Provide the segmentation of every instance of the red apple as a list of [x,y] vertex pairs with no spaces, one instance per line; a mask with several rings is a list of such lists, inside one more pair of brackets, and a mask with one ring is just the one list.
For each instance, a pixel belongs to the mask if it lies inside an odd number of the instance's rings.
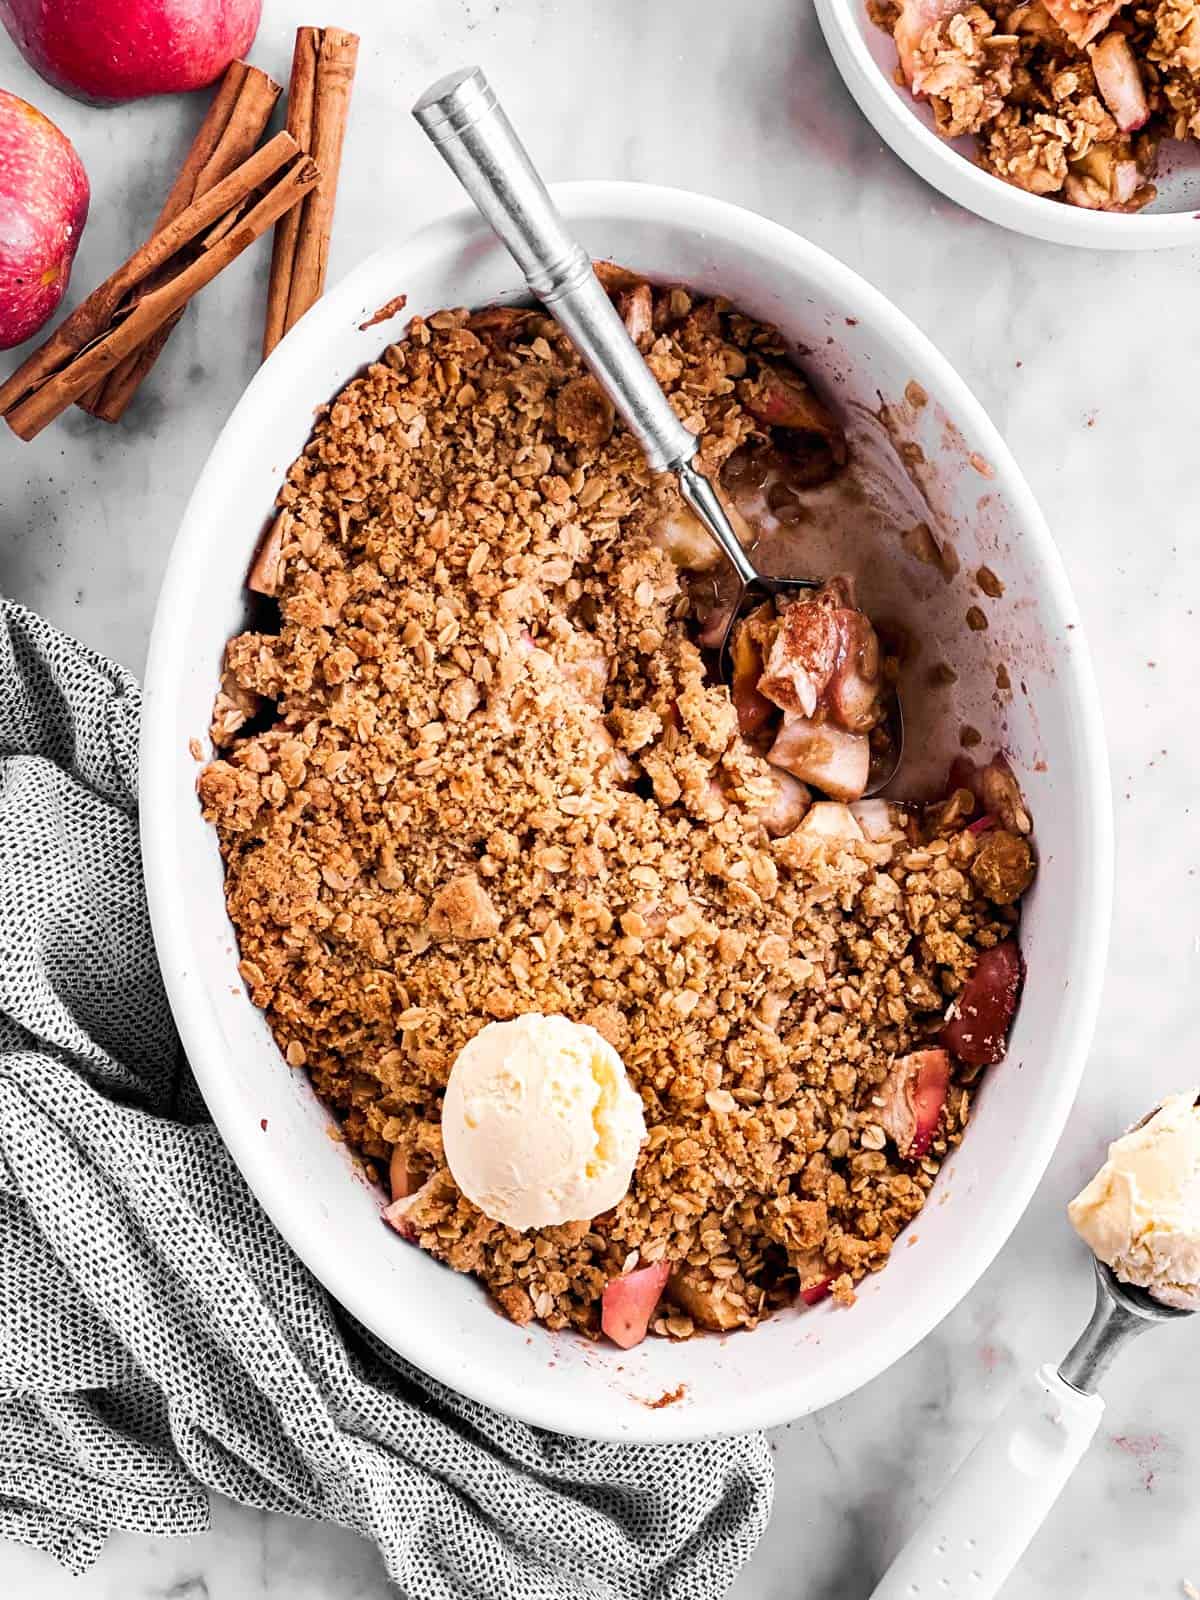
[[75,97],[94,102],[122,101],[150,95],[198,89],[218,78],[230,61],[248,51],[259,25],[262,0],[0,0],[0,18],[24,57],[46,80]]
[[59,128],[28,102],[0,88],[0,350],[22,343],[42,326],[58,306],[67,287],[75,253],[87,217],[90,193],[86,172],[74,148]]

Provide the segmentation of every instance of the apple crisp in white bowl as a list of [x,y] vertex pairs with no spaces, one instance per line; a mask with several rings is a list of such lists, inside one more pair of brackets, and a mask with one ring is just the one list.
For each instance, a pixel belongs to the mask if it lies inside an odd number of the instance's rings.
[[[993,222],[1047,241],[1092,249],[1141,250],[1195,245],[1200,237],[1200,142],[1161,135],[1200,126],[1200,76],[1190,69],[1198,48],[1192,41],[1200,16],[1192,0],[1049,0],[990,0],[972,13],[966,31],[951,18],[970,7],[955,0],[815,0],[818,19],[837,67],[856,102],[881,138],[918,174],[951,199]],[[909,73],[925,25],[945,36],[937,48],[929,41],[916,78],[929,89],[914,96],[899,62],[897,40],[873,18],[897,17],[895,28],[903,41]],[[987,133],[1011,117],[1015,126],[997,137],[988,158],[1010,163],[1011,182],[984,167],[976,134],[959,130],[981,124]],[[1036,66],[1050,81],[1023,81],[1023,49],[1036,30],[1053,37]],[[1126,28],[1132,28],[1138,50],[1143,36],[1154,38],[1154,10],[1162,10],[1161,41],[1149,47],[1157,59],[1140,64],[1124,46]],[[1078,47],[1057,32],[1050,10],[1077,26]],[[1042,171],[1038,163],[1048,154],[1062,170]],[[1151,114],[1145,90],[1161,108]],[[964,50],[956,48],[953,31],[958,28]]]
[[[950,1151],[910,1242],[883,1270],[858,1284],[856,1305],[785,1306],[752,1331],[645,1340],[632,1350],[503,1320],[476,1279],[452,1272],[381,1225],[382,1195],[353,1161],[305,1073],[289,1069],[241,981],[217,838],[197,804],[195,742],[208,726],[227,641],[247,626],[246,574],[286,472],[312,432],[313,412],[403,332],[407,316],[515,298],[512,262],[473,215],[459,215],[376,253],[312,310],[252,381],[206,464],[172,554],[152,642],[143,737],[141,814],[148,892],[160,958],[185,1047],[216,1122],[255,1193],[293,1247],[336,1298],[398,1353],[462,1392],[542,1426],[587,1436],[664,1441],[780,1423],[833,1401],[874,1377],[927,1333],[973,1284],[1014,1226],[1050,1158],[1078,1083],[1093,1025],[1107,941],[1112,849],[1107,766],[1095,692],[1077,615],[1053,544],[1023,478],[979,405],[928,341],[864,281],[786,229],[712,199],[626,183],[562,185],[558,204],[594,256],[621,262],[654,280],[725,297],[750,316],[775,325],[849,435],[850,467],[836,492],[816,491],[803,519],[802,559],[813,573],[854,572],[867,614],[889,617],[909,640],[901,677],[907,726],[905,763],[892,788],[898,797],[931,798],[961,745],[1004,750],[1035,820],[1039,876],[1024,903],[1019,937],[1028,975],[1005,1060],[986,1073],[962,1141]],[[408,307],[393,322],[371,325],[374,313],[405,293]]]

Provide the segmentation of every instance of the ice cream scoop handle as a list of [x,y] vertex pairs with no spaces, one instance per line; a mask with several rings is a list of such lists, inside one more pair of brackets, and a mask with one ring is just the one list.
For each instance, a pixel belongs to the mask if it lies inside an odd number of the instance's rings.
[[944,1489],[926,1519],[897,1556],[873,1594],[873,1600],[988,1600],[997,1594],[1049,1512],[1095,1434],[1105,1407],[1100,1396],[1083,1394],[1064,1381],[1052,1367],[1045,1366],[1023,1384]]
[[529,287],[562,324],[656,470],[677,469],[694,456],[698,442],[674,412],[596,276],[589,256],[572,236],[481,69],[467,68],[448,75],[427,89],[412,108],[414,116],[518,264]]

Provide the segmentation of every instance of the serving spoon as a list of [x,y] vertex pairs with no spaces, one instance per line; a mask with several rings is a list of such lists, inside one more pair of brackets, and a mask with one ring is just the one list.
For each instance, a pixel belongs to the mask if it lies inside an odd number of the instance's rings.
[[1193,1311],[1166,1306],[1141,1289],[1120,1281],[1095,1255],[1096,1303],[1087,1327],[1057,1369],[1044,1365],[1022,1386],[940,1494],[931,1511],[889,1567],[870,1600],[990,1600],[1003,1586],[1093,1439],[1105,1408],[1097,1387],[1115,1359],[1127,1345],[1151,1327],[1193,1315]]
[[[684,499],[731,564],[739,582],[737,598],[718,642],[717,654],[722,682],[732,684],[731,636],[738,620],[759,604],[823,586],[818,578],[769,576],[759,570],[739,540],[711,482],[694,464],[699,442],[676,415],[596,275],[589,255],[571,234],[481,68],[468,66],[439,79],[420,96],[413,108],[414,117],[515,260],[531,292],[561,324],[640,446],[652,470],[673,472]],[[883,760],[873,761],[868,796],[879,792],[893,777],[903,750],[903,721],[897,694],[889,718],[890,742]]]

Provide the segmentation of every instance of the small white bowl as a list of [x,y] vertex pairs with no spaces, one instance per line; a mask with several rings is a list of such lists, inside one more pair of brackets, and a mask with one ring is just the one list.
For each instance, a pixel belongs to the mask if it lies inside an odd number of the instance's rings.
[[[509,297],[521,286],[511,260],[472,211],[385,246],[330,292],[292,331],[247,387],[200,476],[170,558],[150,647],[141,756],[141,827],[149,902],[165,981],[187,1053],[217,1125],[256,1195],[291,1245],[340,1302],[397,1353],[464,1394],[545,1427],[585,1436],[658,1441],[713,1435],[783,1422],[836,1400],[883,1372],[955,1306],[1003,1245],[1046,1168],[1075,1094],[1092,1032],[1105,960],[1112,874],[1111,808],[1103,729],[1080,621],[1054,545],[1029,488],[994,426],[943,357],[897,309],[848,269],[787,229],[715,199],[628,183],[577,183],[555,189],[563,214],[591,252],[731,299],[752,315],[777,323],[848,423],[871,493],[846,505],[850,551],[868,609],[886,603],[925,639],[906,698],[907,760],[935,752],[941,773],[962,717],[1008,748],[1036,820],[1041,869],[1021,930],[1029,976],[1006,1062],[988,1074],[966,1139],[941,1172],[933,1198],[887,1270],[865,1282],[853,1311],[787,1309],[753,1332],[674,1343],[652,1337],[632,1352],[505,1321],[474,1280],[453,1273],[385,1227],[378,1196],[354,1169],[303,1073],[287,1068],[240,981],[215,832],[201,819],[189,741],[207,729],[226,639],[246,625],[245,572],[287,467],[309,437],[314,412],[405,326],[359,327],[377,308],[404,291],[409,314]],[[962,569],[952,582],[908,552],[896,533],[922,520],[957,547]],[[931,731],[920,684],[943,658],[959,672],[957,716]],[[1005,583],[1004,599],[986,600],[972,580],[983,562]],[[987,632],[964,626],[965,612],[978,603],[990,614]],[[1001,660],[1012,678],[1011,695],[996,688]],[[676,1403],[648,1404],[680,1390]]]
[[1105,250],[1149,250],[1200,244],[1200,150],[1195,143],[1164,142],[1155,202],[1134,215],[1094,212],[1028,193],[988,173],[974,162],[975,141],[971,136],[947,143],[937,135],[929,105],[913,99],[907,88],[896,83],[897,54],[892,38],[868,18],[866,0],[815,0],[817,16],[832,56],[851,94],[880,137],[920,176],[959,204],[998,224],[1049,242]]

